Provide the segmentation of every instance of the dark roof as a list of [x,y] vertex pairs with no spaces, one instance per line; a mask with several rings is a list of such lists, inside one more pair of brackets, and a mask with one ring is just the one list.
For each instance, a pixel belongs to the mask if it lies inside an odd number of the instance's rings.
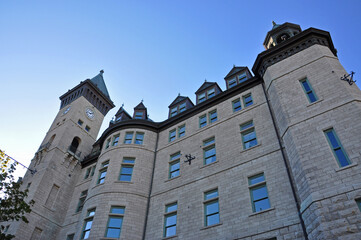
[[208,88],[209,87],[216,85],[218,84],[215,82],[204,82],[201,86],[195,93],[196,94],[197,94],[202,91]]
[[146,108],[143,103],[144,102],[140,102],[135,108],[134,106],[134,110],[146,110]]
[[105,84],[103,76],[104,71],[102,70],[101,69],[100,73],[91,79],[90,80],[104,95],[110,99],[110,97]]
[[178,103],[188,98],[183,96],[178,95],[174,101],[169,105],[169,107]]
[[273,25],[272,30],[282,25],[280,24],[276,24],[273,20],[272,23]]
[[123,107],[120,107],[120,108],[116,114],[114,115],[117,116],[118,116],[122,114],[122,113],[126,115],[131,119],[131,117]]
[[233,67],[229,73],[224,77],[225,79],[239,72],[244,70],[245,68],[246,70],[246,67],[238,66],[233,66]]

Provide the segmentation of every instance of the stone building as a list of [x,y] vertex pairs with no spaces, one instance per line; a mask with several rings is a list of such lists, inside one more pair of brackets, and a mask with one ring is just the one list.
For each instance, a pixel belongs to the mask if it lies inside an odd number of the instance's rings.
[[361,93],[357,86],[341,79],[347,73],[340,63],[329,32],[312,28],[302,31],[299,25],[288,23],[275,25],[267,34],[264,43],[266,50],[258,55],[251,72],[247,67],[234,66],[225,77],[227,89],[223,90],[215,82],[206,82],[197,90],[195,105],[187,96],[177,96],[169,106],[169,118],[161,122],[154,122],[148,118],[147,109],[142,102],[136,107],[132,116],[121,107],[107,128],[97,140],[98,133],[104,117],[114,105],[110,98],[101,72],[92,79],[87,79],[60,97],[61,103],[60,109],[29,167],[38,171],[34,174],[26,173],[23,186],[29,189],[29,198],[36,202],[29,217],[30,223],[16,222],[10,224],[9,232],[15,234],[17,239],[65,240],[82,239],[270,239],[361,239],[361,141]]

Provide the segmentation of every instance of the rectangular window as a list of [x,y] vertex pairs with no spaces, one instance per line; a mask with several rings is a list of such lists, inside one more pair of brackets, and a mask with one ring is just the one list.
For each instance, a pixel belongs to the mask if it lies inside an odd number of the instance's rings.
[[204,217],[205,226],[209,226],[212,225],[217,224],[220,222],[219,209],[218,189],[216,189],[204,193]]
[[94,165],[92,168],[90,175],[92,177],[94,174],[96,166]]
[[36,226],[31,236],[30,240],[37,240],[41,239],[42,231],[43,230],[37,227]]
[[52,187],[48,197],[46,201],[45,206],[49,207],[47,208],[52,208],[57,196],[59,190],[59,186],[58,186],[54,184]]
[[200,103],[206,100],[206,93],[205,92],[198,95],[198,103]]
[[140,145],[144,144],[143,143],[144,135],[144,133],[142,133],[136,132],[135,142],[133,143]]
[[210,112],[209,113],[209,122],[212,123],[216,121],[217,121],[217,111],[215,110]]
[[238,83],[241,83],[247,80],[247,76],[246,73],[241,73],[243,74],[238,75]]
[[135,161],[135,158],[131,158],[125,157],[127,158],[123,158],[123,164],[121,166],[121,170],[119,180],[121,181],[125,181],[130,182],[131,180],[133,170]]
[[175,140],[176,138],[176,129],[174,129],[170,131],[169,134],[169,142],[171,142]]
[[228,83],[228,88],[231,88],[237,85],[237,83],[236,78],[233,78],[229,80]]
[[87,179],[89,177],[91,169],[91,167],[87,168],[84,178],[85,179]]
[[270,204],[266,185],[265,178],[263,173],[259,174],[251,177],[249,177],[249,186],[251,198],[253,212],[257,212],[265,210],[270,208]]
[[178,127],[178,136],[179,138],[184,136],[185,134],[185,129],[186,131],[185,125],[181,125],[183,126]]
[[72,234],[67,235],[67,236],[66,240],[74,240],[75,233],[74,235],[74,233]]
[[257,145],[258,144],[257,141],[255,130],[253,126],[253,121],[250,121],[240,126],[241,130],[242,140],[243,144],[243,148],[246,149],[250,148]]
[[183,103],[179,105],[179,111],[180,113],[186,110],[186,103]]
[[77,207],[76,212],[80,212],[83,208],[84,204],[85,201],[87,196],[88,190],[84,190],[86,191],[82,191],[79,199]]
[[300,81],[300,82],[304,91],[305,92],[310,103],[312,103],[316,101],[317,101],[317,97],[312,88],[312,87],[307,78],[304,79]]
[[133,136],[133,132],[126,132],[125,139],[124,140],[124,144],[131,144],[132,142]]
[[143,119],[143,112],[135,112],[135,119]]
[[85,129],[88,133],[90,131],[90,127],[87,125],[86,125]]
[[117,146],[118,144],[120,135],[118,134],[114,136],[113,139],[112,146]]
[[105,237],[110,238],[119,238],[121,233],[122,224],[125,210],[125,207],[116,206],[112,206],[110,212],[108,221],[107,228],[105,235]]
[[176,116],[178,112],[177,111],[177,107],[175,107],[171,109],[171,117]]
[[109,148],[110,143],[111,139],[110,138],[108,139],[107,140],[106,144],[105,149]]
[[340,167],[343,167],[351,164],[351,163],[337,135],[333,128],[332,128],[325,131],[324,131],[327,138],[329,144],[333,152],[335,157],[337,160]]
[[356,203],[360,211],[361,211],[361,199],[356,199]]
[[240,99],[239,98],[237,99],[233,101],[232,100],[232,104],[233,112],[235,112],[241,110],[242,108]]
[[177,213],[177,203],[178,202],[166,205],[165,211],[164,224],[164,237],[168,237],[176,235],[176,231]]
[[207,95],[208,99],[215,96],[215,90],[213,87],[211,90],[210,88],[207,92]]
[[199,124],[200,128],[205,127],[207,124],[207,119],[206,115],[201,115],[203,116],[199,117]]
[[247,107],[253,104],[252,95],[250,94],[245,95],[247,96],[243,96],[244,107]]
[[207,140],[203,141],[203,147],[204,165],[206,165],[216,161],[216,153],[215,142],[215,138],[213,137]]
[[107,172],[107,168],[109,164],[109,160],[104,162],[103,162],[100,170],[99,171],[99,176],[98,181],[97,183],[99,184],[104,183]]
[[83,121],[79,119],[78,121],[78,125],[82,126],[83,125]]
[[84,221],[83,231],[82,232],[81,239],[89,239],[90,232],[93,220],[93,218],[95,214],[95,207],[94,209],[88,210],[87,215]]
[[180,152],[178,152],[170,156],[169,169],[169,179],[176,177],[180,175],[180,156],[181,156]]

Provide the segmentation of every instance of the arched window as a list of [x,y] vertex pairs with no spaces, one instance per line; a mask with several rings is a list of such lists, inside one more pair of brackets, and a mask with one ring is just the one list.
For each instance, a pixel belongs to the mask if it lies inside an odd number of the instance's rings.
[[75,139],[73,139],[71,144],[69,148],[70,151],[75,154],[79,145],[81,141],[80,138],[76,137],[73,138]]

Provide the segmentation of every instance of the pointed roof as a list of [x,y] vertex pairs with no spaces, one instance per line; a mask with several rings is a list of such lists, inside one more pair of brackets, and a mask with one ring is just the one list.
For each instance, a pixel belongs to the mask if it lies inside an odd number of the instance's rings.
[[146,108],[143,103],[143,101],[141,101],[135,108],[134,106],[134,110],[146,110]]
[[120,108],[115,115],[116,116],[120,116],[118,115],[124,114],[128,116],[130,120],[131,118],[131,117],[129,113],[123,108],[123,106],[120,107]]
[[275,21],[272,21],[272,25],[273,24],[272,30],[282,25],[279,24],[276,24]]
[[209,87],[214,86],[212,85],[217,85],[217,83],[215,82],[209,82],[205,81],[201,86],[195,93],[196,94],[208,88]]
[[102,70],[101,69],[100,73],[91,79],[90,80],[94,85],[98,87],[98,88],[104,95],[110,99],[110,97],[105,84],[103,76],[104,71]]
[[246,70],[246,67],[238,66],[236,66],[234,65],[230,72],[224,77],[225,79],[239,72],[244,70],[245,68]]
[[174,101],[169,105],[169,107],[178,103],[186,99],[187,99],[187,97],[178,95]]

